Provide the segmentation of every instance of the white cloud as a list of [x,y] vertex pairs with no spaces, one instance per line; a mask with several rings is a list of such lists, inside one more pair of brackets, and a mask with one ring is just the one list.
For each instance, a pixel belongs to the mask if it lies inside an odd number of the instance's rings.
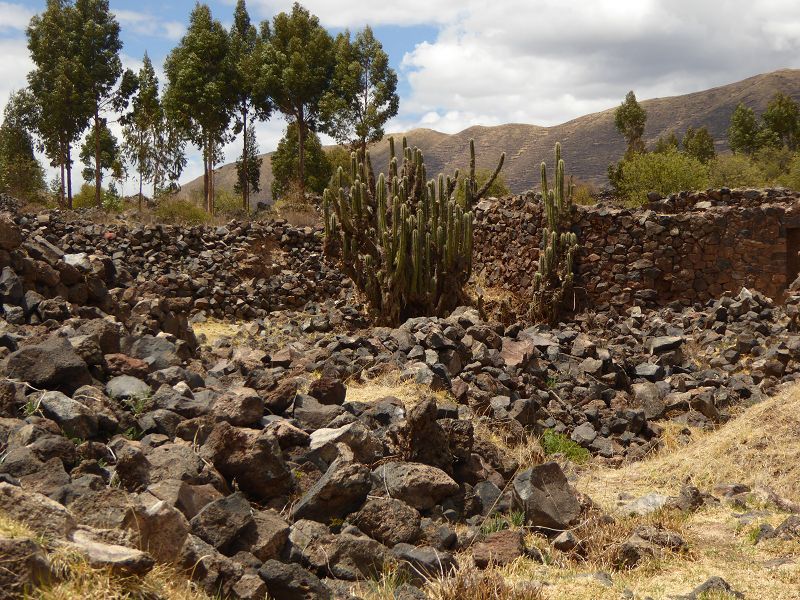
[[145,36],[165,38],[171,40],[177,40],[184,34],[186,27],[184,23],[176,21],[166,21],[156,16],[146,13],[123,9],[111,9],[121,26],[132,32]]
[[31,18],[36,13],[32,10],[19,4],[6,2],[0,2],[0,31],[11,30],[15,30],[24,31],[27,27]]
[[[430,0],[405,0],[401,2],[368,2],[352,0],[303,0],[302,5],[318,17],[323,25],[331,27],[358,27],[368,24],[373,26],[384,25],[439,25],[448,23],[459,17],[465,11],[478,8],[486,3],[475,0],[438,0],[434,3]],[[254,0],[250,3],[255,7],[254,13],[262,18],[271,17],[278,12],[291,10],[293,0]]]
[[11,92],[27,87],[27,74],[34,66],[27,49],[26,40],[19,38],[4,39],[0,37],[0,56],[4,57],[0,62],[0,112],[5,106]]
[[761,72],[800,65],[800,3],[776,0],[763,3],[735,0],[709,2],[682,0],[597,0],[578,2],[508,0],[489,4],[464,3],[465,9],[441,25],[436,39],[418,44],[403,60],[401,69],[412,90],[401,102],[402,122],[408,124],[410,115],[417,115],[416,124],[451,132],[473,125],[521,122],[550,125],[616,105],[630,88],[641,98],[674,95],[732,82]]

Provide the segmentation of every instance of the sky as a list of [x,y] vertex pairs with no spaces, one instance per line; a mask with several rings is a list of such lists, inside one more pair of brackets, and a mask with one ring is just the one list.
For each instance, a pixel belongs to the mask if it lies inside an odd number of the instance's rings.
[[[493,125],[512,122],[552,125],[617,105],[632,88],[640,99],[683,94],[733,82],[758,74],[782,68],[800,68],[800,2],[794,0],[507,0],[406,0],[392,3],[369,0],[307,0],[303,3],[333,35],[345,28],[356,31],[369,24],[384,47],[399,78],[400,111],[385,129],[399,132],[422,126],[453,134],[473,125]],[[137,71],[146,50],[158,69],[183,34],[194,2],[189,0],[111,0],[110,5],[121,25],[123,64]],[[23,87],[32,64],[26,50],[25,29],[31,16],[44,8],[45,0],[0,1],[0,103],[3,107],[11,91]],[[261,152],[274,151],[287,123],[276,116],[258,126],[257,136]],[[248,8],[254,22],[272,18],[278,12],[291,9],[291,0],[248,0]],[[214,17],[230,27],[235,0],[209,0]],[[184,182],[203,173],[198,151],[190,150]],[[237,139],[225,148],[226,161],[234,160],[241,144]]]

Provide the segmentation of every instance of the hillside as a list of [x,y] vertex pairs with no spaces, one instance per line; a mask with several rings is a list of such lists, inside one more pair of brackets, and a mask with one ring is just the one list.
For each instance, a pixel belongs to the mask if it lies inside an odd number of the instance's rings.
[[[506,152],[507,158],[503,174],[513,192],[517,193],[533,187],[538,180],[538,164],[543,160],[551,161],[554,144],[561,141],[569,173],[580,180],[604,185],[607,165],[618,159],[624,150],[624,141],[613,126],[614,106],[604,111],[583,116],[559,125],[548,127],[525,124],[508,124],[490,127],[474,126],[452,135],[426,129],[416,129],[405,133],[410,144],[419,146],[425,154],[428,173],[449,172],[468,163],[468,140],[475,138],[479,167],[492,167],[501,152]],[[707,126],[715,140],[718,151],[727,149],[726,132],[733,109],[740,101],[752,107],[759,113],[764,110],[771,97],[778,92],[788,93],[800,101],[800,71],[787,69],[759,75],[731,84],[680,96],[650,99],[641,102],[648,114],[645,138],[649,144],[672,129],[680,135],[690,126]],[[254,201],[269,201],[272,177],[269,154],[265,154],[262,166],[262,191],[254,196]],[[229,164],[218,168],[217,185],[219,189],[232,189],[235,176],[235,165]],[[381,170],[388,160],[388,142],[384,140],[376,144],[372,150],[373,162]],[[196,194],[202,190],[202,177],[184,184],[184,194]]]

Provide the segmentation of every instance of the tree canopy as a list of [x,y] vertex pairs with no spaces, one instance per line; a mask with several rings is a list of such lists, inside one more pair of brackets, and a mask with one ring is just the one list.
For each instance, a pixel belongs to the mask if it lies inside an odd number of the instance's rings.
[[335,58],[333,37],[319,24],[319,19],[296,2],[290,13],[281,12],[274,17],[271,29],[263,25],[262,33],[267,42],[264,46],[261,64],[261,81],[267,95],[272,98],[276,108],[295,124],[298,138],[298,181],[302,189],[306,181],[306,137],[322,128],[321,100],[332,86]]
[[629,91],[625,99],[617,109],[614,114],[614,122],[617,129],[623,136],[627,143],[627,154],[644,151],[644,146],[643,137],[645,129],[647,114],[644,108],[639,104],[633,91]]

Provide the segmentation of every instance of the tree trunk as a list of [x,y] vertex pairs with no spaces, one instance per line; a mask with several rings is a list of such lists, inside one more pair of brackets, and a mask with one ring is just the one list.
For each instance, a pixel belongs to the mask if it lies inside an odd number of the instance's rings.
[[71,156],[71,144],[67,142],[67,207],[72,210],[73,206],[72,189],[71,180],[71,169],[72,165]]
[[101,181],[100,158],[100,132],[99,109],[100,108],[96,107],[94,116],[95,124],[94,128],[95,130],[95,203],[99,208],[102,204],[101,195]]
[[203,140],[203,156],[204,178],[204,195],[205,207],[208,212],[209,208],[208,199],[209,197],[209,176],[208,165],[209,161],[208,156],[208,140],[204,135]]
[[243,110],[244,138],[243,147],[243,184],[242,188],[243,198],[243,207],[249,214],[249,189],[248,166],[249,161],[248,158],[248,139],[247,116],[246,106]]
[[213,169],[214,165],[214,144],[215,143],[211,142],[209,155],[210,155],[208,168],[209,172],[209,186],[208,209],[209,214],[214,215],[214,173]]
[[139,191],[138,210],[141,214],[142,209],[143,199],[143,190],[142,192],[143,184],[143,180],[142,175],[140,170],[139,177]]
[[298,165],[299,187],[301,196],[300,200],[304,202],[305,200],[305,153],[304,149],[305,135],[305,129],[304,114],[301,107],[297,118],[298,128],[298,142],[299,146],[298,151]]
[[65,205],[65,162],[62,153],[60,161],[60,170],[59,193],[59,205],[62,209]]

